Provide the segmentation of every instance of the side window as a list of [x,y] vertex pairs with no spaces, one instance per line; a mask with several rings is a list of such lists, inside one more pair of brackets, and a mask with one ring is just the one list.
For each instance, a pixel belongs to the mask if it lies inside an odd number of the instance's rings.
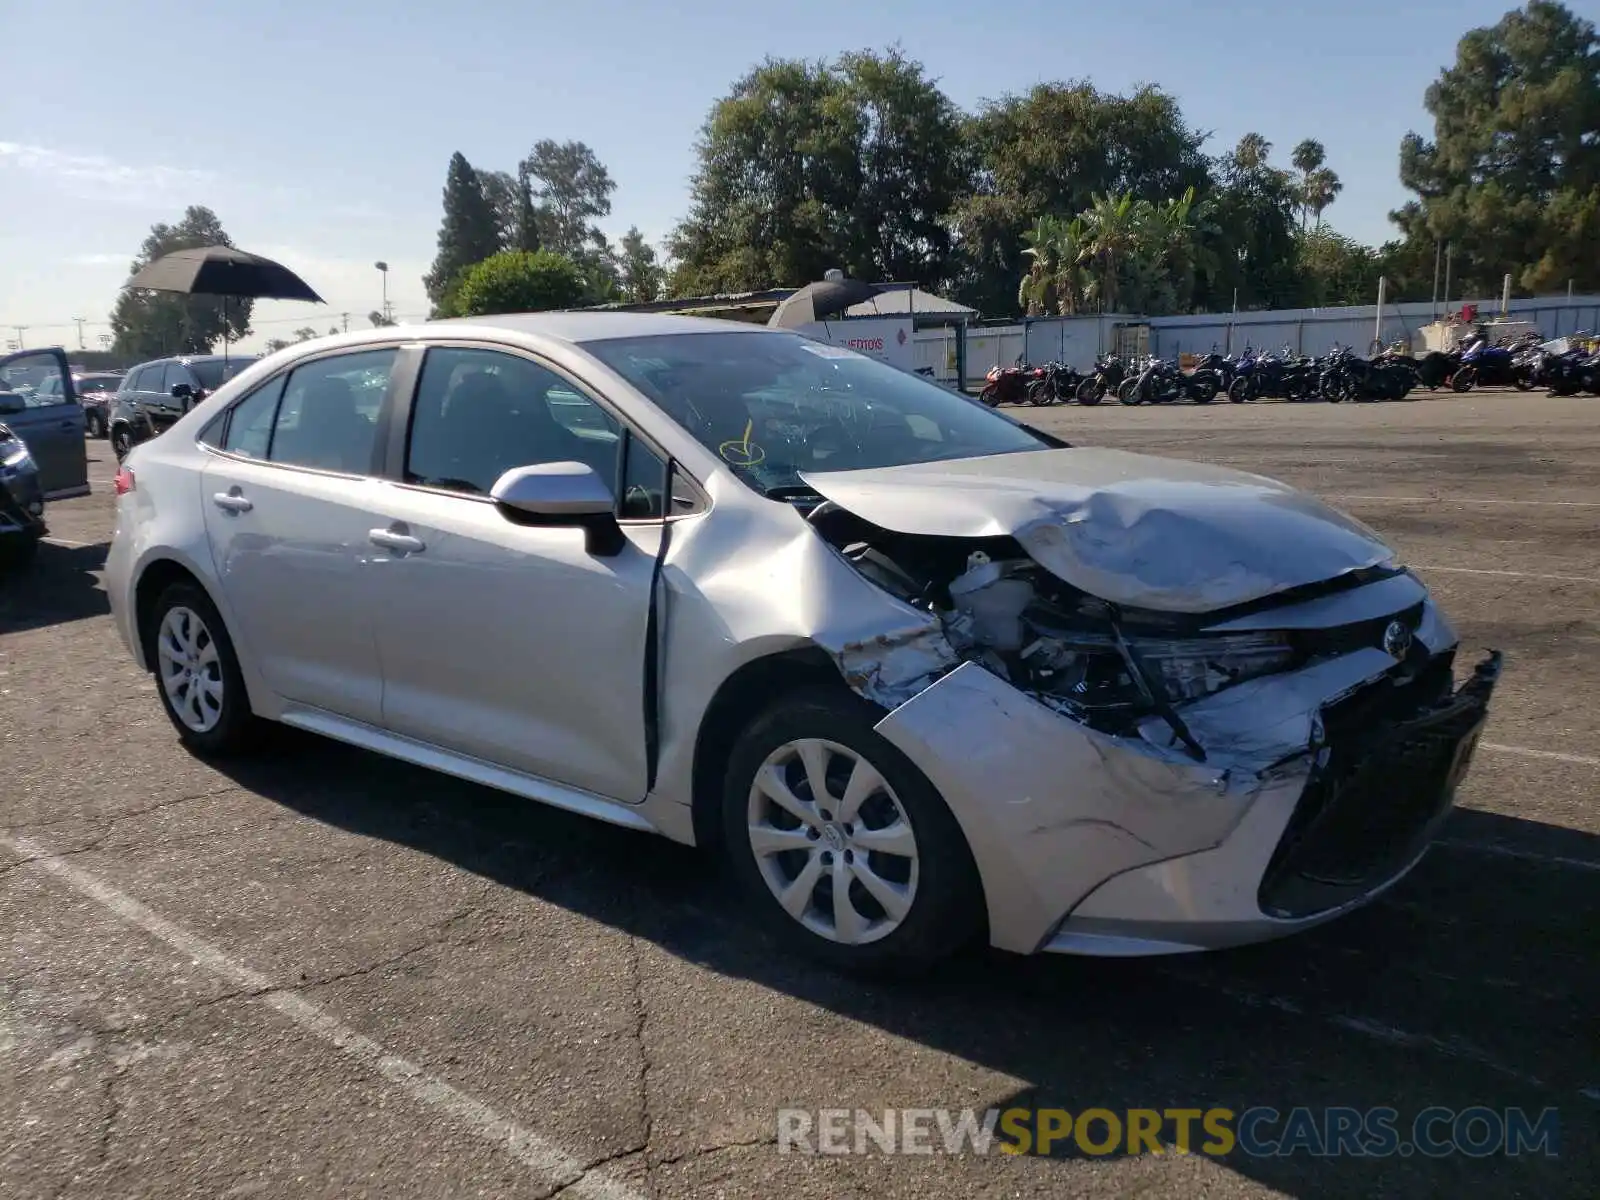
[[193,380],[189,371],[182,363],[170,362],[166,366],[160,385],[160,392],[170,399],[173,387],[179,384],[188,384],[193,388]]
[[410,482],[474,494],[487,494],[501,475],[514,467],[575,460],[590,465],[615,492],[621,428],[611,415],[550,370],[525,359],[497,351],[466,348],[434,348],[427,352],[418,386],[408,438],[405,478]]
[[0,390],[14,393],[22,397],[25,408],[38,408],[51,407],[65,403],[66,389],[59,360],[52,351],[14,355],[0,371]]
[[[663,516],[661,496],[665,464],[646,444],[630,434],[625,440],[618,516],[623,519],[659,519]],[[674,513],[680,515],[693,512],[703,503],[692,486],[681,473],[675,474],[672,492]]]
[[228,417],[226,433],[221,448],[232,453],[263,460],[269,459],[274,421],[280,399],[287,381],[287,376],[281,376],[257,389],[231,409]]
[[389,383],[397,350],[389,348],[320,358],[290,372],[273,424],[268,459],[275,462],[359,475],[372,473],[377,430],[376,418]]
[[135,372],[130,386],[130,390],[141,392],[158,390],[163,370],[163,364],[158,363],[146,366]]

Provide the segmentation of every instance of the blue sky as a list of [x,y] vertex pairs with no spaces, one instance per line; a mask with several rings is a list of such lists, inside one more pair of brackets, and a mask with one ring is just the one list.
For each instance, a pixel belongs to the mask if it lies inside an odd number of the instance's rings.
[[478,166],[510,169],[539,137],[588,141],[618,181],[609,233],[636,224],[655,241],[684,213],[695,138],[710,106],[738,76],[767,54],[813,58],[899,43],[964,107],[1044,80],[1085,77],[1109,91],[1154,81],[1178,96],[1191,123],[1213,132],[1213,151],[1254,129],[1270,139],[1278,162],[1306,135],[1322,139],[1346,189],[1327,217],[1339,230],[1372,242],[1391,236],[1385,213],[1406,198],[1396,179],[1397,143],[1409,128],[1431,133],[1421,96],[1467,29],[1496,21],[1510,0],[1377,0],[1178,3],[1147,0],[1095,5],[1019,0],[991,7],[948,0],[782,3],[502,0],[282,0],[271,6],[172,0],[0,0],[0,45],[5,45],[4,101],[0,103],[0,325],[27,324],[26,344],[77,344],[76,317],[83,317],[92,349],[132,256],[153,222],[177,219],[190,202],[214,207],[236,243],[294,265],[330,305],[258,304],[254,344],[307,323],[325,329],[348,309],[353,326],[380,302],[377,259],[390,262],[390,298],[401,316],[426,314],[420,278],[433,254],[446,161],[457,148]]

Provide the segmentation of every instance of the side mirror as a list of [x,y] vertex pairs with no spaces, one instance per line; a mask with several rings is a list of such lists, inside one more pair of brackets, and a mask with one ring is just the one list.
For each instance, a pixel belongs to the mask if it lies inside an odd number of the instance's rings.
[[626,542],[615,513],[616,501],[610,489],[593,468],[583,463],[568,461],[512,468],[497,479],[489,496],[506,519],[521,525],[553,527],[577,527],[585,530],[587,552],[600,558],[619,554]]
[[12,414],[24,412],[27,406],[23,397],[15,392],[7,391],[0,391],[0,414]]
[[193,390],[190,384],[184,383],[177,383],[171,389],[171,395],[177,399],[187,399],[193,396]]

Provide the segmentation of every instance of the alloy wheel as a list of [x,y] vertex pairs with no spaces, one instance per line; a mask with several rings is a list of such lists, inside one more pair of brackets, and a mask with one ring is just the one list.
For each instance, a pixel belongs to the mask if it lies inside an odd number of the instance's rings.
[[855,750],[825,739],[807,738],[786,742],[768,755],[751,784],[747,808],[749,846],[764,882],[788,915],[818,937],[834,942],[856,946],[879,941],[900,927],[912,910],[919,878],[918,842],[902,803],[878,770]]
[[174,714],[186,728],[196,733],[206,733],[216,727],[223,714],[224,688],[222,666],[217,644],[200,616],[187,607],[176,606],[167,610],[158,629],[156,644],[159,676],[164,693]]

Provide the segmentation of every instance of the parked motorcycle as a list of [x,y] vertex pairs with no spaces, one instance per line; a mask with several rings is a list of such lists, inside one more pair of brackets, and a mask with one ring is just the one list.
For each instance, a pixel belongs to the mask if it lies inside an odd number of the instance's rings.
[[1097,358],[1091,373],[1079,383],[1075,393],[1079,404],[1089,406],[1097,405],[1108,392],[1116,392],[1127,376],[1127,369],[1120,356],[1112,353]]
[[994,366],[986,374],[986,381],[979,398],[986,405],[994,407],[1002,403],[1016,404],[1026,400],[1028,384],[1033,380],[1032,369],[1023,357],[1019,357],[1011,367]]
[[1117,392],[1119,401],[1127,406],[1147,403],[1171,403],[1187,398],[1199,404],[1209,404],[1219,392],[1219,381],[1216,371],[1209,369],[1185,373],[1174,363],[1149,355],[1140,365],[1138,374],[1123,381]]
[[1065,364],[1053,361],[1033,370],[1033,377],[1027,385],[1026,397],[1029,403],[1036,406],[1045,406],[1059,402],[1064,403],[1075,395],[1084,377]]

